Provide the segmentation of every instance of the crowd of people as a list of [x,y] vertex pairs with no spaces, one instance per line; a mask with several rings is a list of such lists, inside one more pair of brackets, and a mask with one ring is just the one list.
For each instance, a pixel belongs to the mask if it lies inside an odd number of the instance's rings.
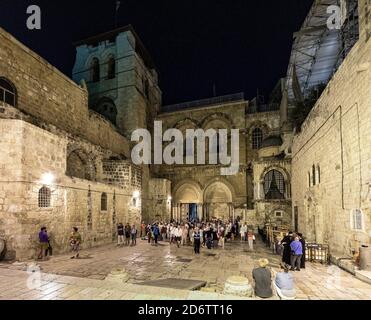
[[[167,223],[161,222],[156,222],[152,224],[145,224],[143,221],[140,227],[140,238],[157,247],[159,241],[167,242],[171,245],[182,246],[193,246],[195,255],[200,254],[200,248],[214,249],[219,248],[223,249],[227,241],[239,240],[242,242],[246,241],[250,250],[254,249],[255,236],[253,228],[244,223],[239,220],[231,221],[224,221],[216,219],[208,222],[187,222],[180,223],[173,221]],[[273,295],[272,288],[272,272],[274,277],[273,286],[279,296],[285,299],[293,299],[295,296],[294,279],[290,271],[299,271],[305,267],[305,241],[302,234],[289,231],[283,239],[277,242],[277,253],[282,254],[281,272],[276,273],[267,268],[269,261],[266,259],[259,259],[259,267],[255,268],[252,274],[255,284],[255,295],[264,298],[268,298]],[[127,223],[125,226],[120,222],[117,226],[117,245],[121,247],[124,246],[135,246],[138,233],[136,225]],[[46,227],[42,227],[39,233],[40,250],[38,256],[38,258],[43,260],[52,255],[52,248],[50,239]],[[71,259],[78,258],[79,255],[82,238],[77,227],[73,227],[69,240],[73,255]],[[264,234],[259,228],[259,232],[264,242]]]
[[195,254],[199,254],[201,247],[209,249],[215,249],[219,247],[224,249],[226,241],[233,241],[239,237],[241,241],[246,241],[251,251],[254,247],[255,235],[252,229],[247,226],[247,223],[243,223],[239,220],[231,221],[224,221],[216,219],[207,222],[188,222],[180,223],[173,221],[167,223],[161,222],[156,222],[152,224],[148,224],[142,223],[140,233],[141,239],[146,240],[153,245],[158,245],[158,241],[166,241],[170,243],[170,245],[176,245],[177,247],[189,245],[193,245]]

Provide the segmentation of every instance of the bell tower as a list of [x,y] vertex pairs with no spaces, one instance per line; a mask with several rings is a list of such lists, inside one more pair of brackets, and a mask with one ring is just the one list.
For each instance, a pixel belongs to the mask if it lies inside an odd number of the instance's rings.
[[153,121],[161,107],[161,91],[158,85],[158,78],[153,61],[132,26],[128,25],[75,43],[76,49],[76,58],[72,77],[76,83],[85,82],[89,93],[89,108],[98,113],[115,126],[121,134],[130,139],[132,132],[138,128],[146,128],[152,131]]

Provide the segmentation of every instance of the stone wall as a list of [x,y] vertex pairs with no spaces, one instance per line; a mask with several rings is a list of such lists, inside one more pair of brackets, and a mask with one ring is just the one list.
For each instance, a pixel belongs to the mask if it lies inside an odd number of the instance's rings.
[[[89,247],[106,243],[111,243],[116,231],[116,222],[126,222],[139,224],[141,220],[141,205],[140,201],[133,203],[133,194],[140,184],[140,177],[132,179],[133,183],[122,186],[118,185],[111,185],[65,176],[68,145],[71,143],[71,137],[57,135],[30,124],[22,120],[8,119],[0,119],[0,131],[2,138],[0,142],[0,148],[2,152],[0,158],[0,234],[4,236],[7,243],[8,258],[33,258],[37,248],[37,235],[41,226],[47,226],[56,253],[66,252],[69,248],[68,239],[73,226],[78,226],[83,237],[83,247]],[[39,190],[44,186],[50,189],[50,206],[40,208],[39,201]],[[101,197],[104,192],[107,196],[107,210],[101,210]],[[45,181],[45,173],[53,177],[52,181]]]
[[[361,36],[358,42],[353,48],[329,83],[303,125],[301,133],[294,137],[292,170],[293,214],[298,216],[299,230],[305,234],[308,240],[329,244],[332,253],[349,256],[358,249],[361,244],[370,244],[371,228],[371,198],[370,194],[371,178],[371,89],[371,40],[366,41],[364,17],[361,17]],[[361,210],[362,222],[359,230],[355,230],[352,221],[355,209]],[[365,1],[360,1],[361,7],[360,13],[364,12]]]
[[146,223],[150,223],[156,221],[170,221],[171,217],[171,206],[172,202],[171,193],[171,183],[168,179],[151,178],[149,181],[149,201],[151,205],[148,209],[150,217],[147,217],[148,221],[144,219]]
[[17,107],[23,112],[74,135],[79,135],[92,143],[126,156],[129,156],[129,144],[127,140],[117,132],[115,128],[107,121],[90,113],[88,109],[88,98],[87,91],[77,85],[70,79],[64,75],[46,61],[16,40],[9,34],[0,28],[0,77],[4,77],[8,79],[13,83],[17,90]]

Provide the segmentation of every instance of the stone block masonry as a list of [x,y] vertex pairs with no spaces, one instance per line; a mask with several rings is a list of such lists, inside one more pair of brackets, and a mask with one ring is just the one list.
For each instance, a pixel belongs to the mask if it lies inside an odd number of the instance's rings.
[[371,89],[371,41],[366,37],[365,29],[369,24],[364,16],[366,1],[360,1],[361,16],[360,23],[361,29],[360,38],[334,76],[304,123],[301,132],[294,138],[292,168],[293,214],[298,217],[299,230],[307,236],[307,240],[330,244],[330,251],[336,255],[351,257],[362,244],[370,245],[371,229]]

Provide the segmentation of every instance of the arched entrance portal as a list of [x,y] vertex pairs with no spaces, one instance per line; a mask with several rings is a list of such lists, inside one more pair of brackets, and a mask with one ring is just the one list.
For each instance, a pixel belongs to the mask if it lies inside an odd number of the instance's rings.
[[173,206],[172,214],[172,218],[177,221],[184,221],[188,219],[190,221],[198,221],[202,219],[202,192],[200,188],[197,183],[189,182],[185,182],[178,187],[175,191]]
[[232,192],[228,186],[222,182],[216,181],[207,187],[204,192],[204,216],[207,221],[214,218],[225,220],[234,218],[234,213]]

